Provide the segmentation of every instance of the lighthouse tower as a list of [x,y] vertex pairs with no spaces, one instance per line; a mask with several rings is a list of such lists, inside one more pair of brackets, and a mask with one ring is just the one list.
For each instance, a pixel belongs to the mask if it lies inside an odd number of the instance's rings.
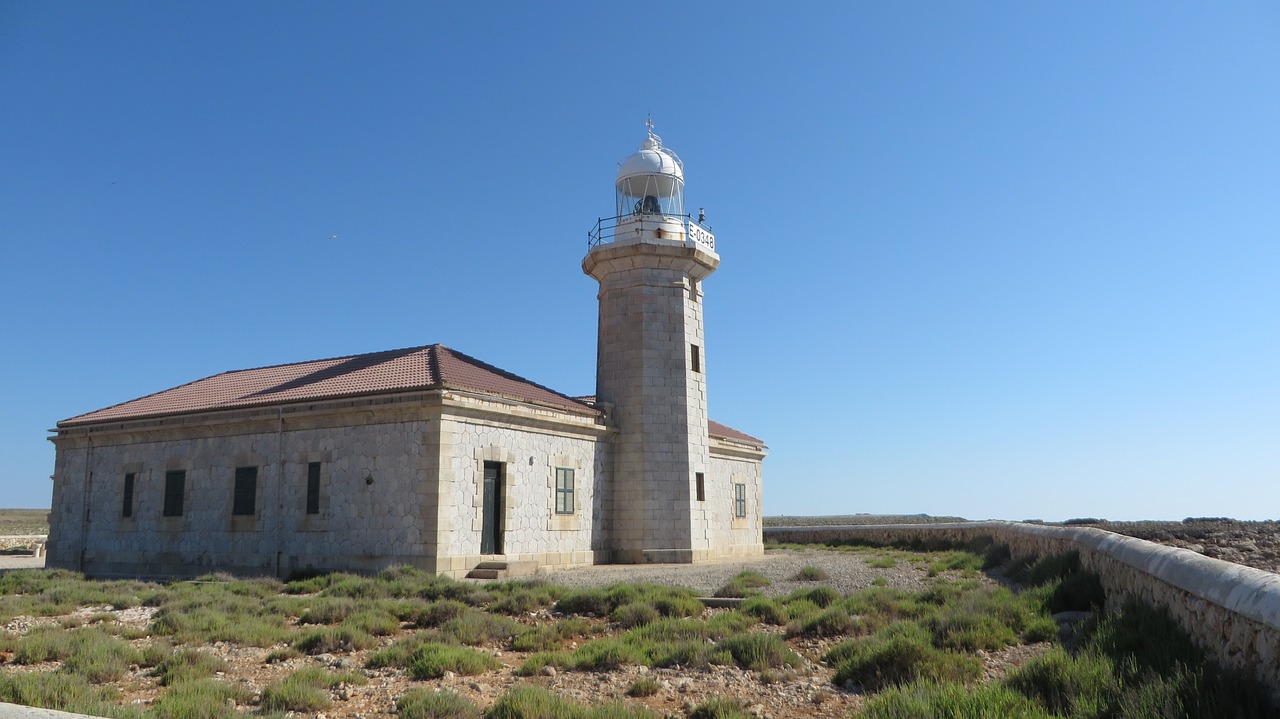
[[719,265],[713,235],[685,213],[683,164],[673,151],[664,147],[649,121],[649,133],[638,151],[621,162],[616,180],[616,216],[598,222],[582,265],[584,272],[599,281],[599,305],[597,397],[618,433],[614,448],[608,501],[612,520],[607,530],[613,562],[692,562],[712,555],[703,484],[710,468],[702,300],[702,283]]

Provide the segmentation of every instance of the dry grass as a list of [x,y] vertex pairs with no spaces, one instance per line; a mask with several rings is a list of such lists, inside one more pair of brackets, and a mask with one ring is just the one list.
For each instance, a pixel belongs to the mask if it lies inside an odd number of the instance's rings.
[[48,519],[49,509],[0,509],[0,536],[29,535],[47,535],[49,530]]

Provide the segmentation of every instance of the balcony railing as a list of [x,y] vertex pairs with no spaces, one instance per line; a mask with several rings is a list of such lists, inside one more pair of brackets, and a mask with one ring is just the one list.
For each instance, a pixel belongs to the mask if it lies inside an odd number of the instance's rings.
[[633,230],[640,233],[669,228],[672,224],[679,223],[683,230],[685,242],[691,240],[714,252],[716,240],[710,229],[702,225],[689,215],[641,214],[631,214],[599,219],[588,235],[588,244],[591,248],[625,238],[618,234],[619,227],[623,225],[623,231],[629,234]]

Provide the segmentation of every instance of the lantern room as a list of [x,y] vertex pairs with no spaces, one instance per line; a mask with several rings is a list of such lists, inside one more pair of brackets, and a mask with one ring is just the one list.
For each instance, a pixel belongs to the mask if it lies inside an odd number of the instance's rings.
[[661,138],[654,133],[652,121],[647,121],[648,135],[640,149],[620,163],[616,181],[616,216],[620,219],[635,215],[658,215],[685,216],[683,164],[674,152],[662,146]]

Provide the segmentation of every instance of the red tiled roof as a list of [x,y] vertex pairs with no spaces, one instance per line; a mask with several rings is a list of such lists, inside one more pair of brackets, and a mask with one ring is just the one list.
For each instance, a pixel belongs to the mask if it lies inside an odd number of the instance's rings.
[[722,438],[749,444],[754,444],[763,447],[765,443],[760,439],[752,436],[714,421],[708,419],[708,432],[710,436]]
[[588,414],[600,412],[586,404],[438,344],[426,346],[228,372],[58,422],[58,428],[124,420],[414,390],[443,389],[466,390]]

